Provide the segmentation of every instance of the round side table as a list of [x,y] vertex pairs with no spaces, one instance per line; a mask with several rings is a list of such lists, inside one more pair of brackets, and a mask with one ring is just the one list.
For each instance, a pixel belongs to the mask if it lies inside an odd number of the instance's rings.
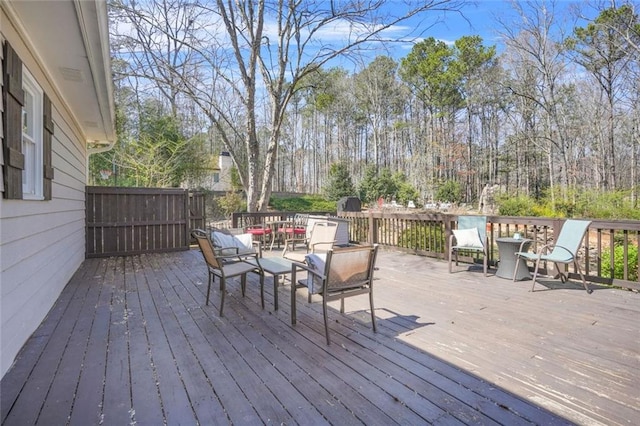
[[496,238],[499,254],[499,265],[495,275],[502,278],[509,279],[514,279],[514,270],[516,270],[515,279],[518,280],[530,279],[531,275],[524,259],[520,259],[516,257],[515,253],[519,251],[527,252],[533,240],[518,238]]

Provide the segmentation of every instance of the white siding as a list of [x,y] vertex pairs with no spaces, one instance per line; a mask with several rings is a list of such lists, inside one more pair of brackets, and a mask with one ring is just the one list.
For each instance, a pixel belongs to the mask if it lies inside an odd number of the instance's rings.
[[[63,289],[84,259],[85,249],[85,210],[86,150],[80,131],[72,126],[73,121],[62,106],[60,99],[53,95],[50,85],[45,82],[41,73],[33,73],[45,91],[51,95],[55,130],[52,143],[54,175],[51,201],[0,200],[0,319],[1,323],[0,342],[0,377],[10,368],[20,349],[48,313]],[[17,38],[6,36],[20,54],[22,60],[37,69],[34,58],[28,54]]]

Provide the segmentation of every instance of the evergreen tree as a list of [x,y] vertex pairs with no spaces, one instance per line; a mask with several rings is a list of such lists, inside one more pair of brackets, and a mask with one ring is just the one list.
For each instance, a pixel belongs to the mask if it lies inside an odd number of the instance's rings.
[[331,165],[328,175],[328,182],[324,189],[325,197],[329,200],[336,201],[345,196],[352,196],[356,194],[352,179],[345,163],[335,163]]

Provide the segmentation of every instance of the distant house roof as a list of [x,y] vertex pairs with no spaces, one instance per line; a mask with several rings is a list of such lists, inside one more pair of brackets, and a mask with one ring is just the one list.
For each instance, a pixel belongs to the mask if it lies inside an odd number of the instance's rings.
[[56,1],[4,1],[0,2],[7,15],[20,26],[26,43],[31,46],[37,59],[41,61],[55,89],[69,107],[78,124],[83,131],[88,143],[107,144],[115,140],[115,119],[109,43],[106,0],[58,0]]

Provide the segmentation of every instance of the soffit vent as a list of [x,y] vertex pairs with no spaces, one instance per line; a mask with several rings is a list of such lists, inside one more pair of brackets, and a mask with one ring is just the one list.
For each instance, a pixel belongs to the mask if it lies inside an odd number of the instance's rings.
[[61,74],[65,80],[73,82],[82,82],[83,80],[82,72],[78,69],[62,67],[59,68]]

